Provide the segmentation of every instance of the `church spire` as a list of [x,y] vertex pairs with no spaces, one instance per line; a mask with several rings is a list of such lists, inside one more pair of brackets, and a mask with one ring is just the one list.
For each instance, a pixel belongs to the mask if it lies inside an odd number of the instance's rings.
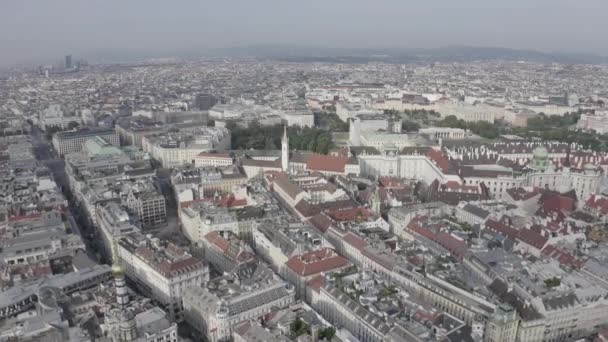
[[284,132],[281,143],[281,159],[282,171],[287,172],[289,172],[289,139],[287,133],[287,127],[288,126],[284,125]]

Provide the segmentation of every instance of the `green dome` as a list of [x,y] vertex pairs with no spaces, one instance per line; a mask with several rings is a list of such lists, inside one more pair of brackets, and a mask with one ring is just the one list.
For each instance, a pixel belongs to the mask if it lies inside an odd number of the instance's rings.
[[547,149],[543,146],[539,146],[535,148],[534,147],[533,153],[532,151],[534,159],[538,159],[543,160],[548,158],[549,154]]
[[549,156],[548,150],[543,146],[539,146],[534,148],[532,152],[533,156],[532,160],[530,162],[529,167],[535,170],[543,171],[548,169],[550,165]]

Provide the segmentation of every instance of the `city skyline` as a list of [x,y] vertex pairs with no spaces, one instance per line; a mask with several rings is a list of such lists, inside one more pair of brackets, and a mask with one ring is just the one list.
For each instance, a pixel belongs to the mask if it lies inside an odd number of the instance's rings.
[[335,48],[433,48],[445,46],[473,46],[531,50],[552,53],[566,53],[608,55],[608,49],[597,44],[608,27],[599,17],[608,9],[608,4],[598,0],[587,1],[584,7],[570,1],[515,1],[489,4],[479,0],[469,0],[453,5],[386,0],[372,5],[364,1],[335,1],[329,4],[313,1],[296,6],[272,1],[217,3],[186,1],[178,5],[153,1],[120,3],[113,1],[82,2],[69,0],[50,3],[35,1],[24,3],[5,3],[0,6],[0,43],[5,51],[0,58],[0,65],[5,67],[23,63],[49,63],[68,52],[92,60],[112,60],[158,57],[203,55],[211,49],[259,45],[317,46]]
[[0,4],[0,247],[0,341],[143,342],[262,342],[485,342],[608,341],[608,48],[597,45],[608,26],[603,17],[608,4],[595,0],[581,4],[564,0],[461,1],[345,0],[295,2],[274,0],[208,2],[202,1],[35,0]]

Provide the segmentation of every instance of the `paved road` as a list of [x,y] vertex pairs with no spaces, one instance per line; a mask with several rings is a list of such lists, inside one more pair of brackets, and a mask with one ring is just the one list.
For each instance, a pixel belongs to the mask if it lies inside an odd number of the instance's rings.
[[157,175],[161,190],[166,200],[167,220],[167,226],[159,231],[158,235],[162,238],[168,239],[180,245],[184,245],[188,244],[188,241],[182,233],[177,211],[177,204],[172,190],[170,177],[171,173],[170,169],[161,169],[157,169]]
[[72,228],[73,233],[81,236],[87,247],[86,251],[88,256],[93,260],[99,261],[95,253],[98,247],[94,238],[93,228],[86,225],[77,206],[75,204],[69,189],[69,183],[67,175],[65,171],[65,163],[62,159],[57,157],[51,143],[47,141],[44,133],[34,126],[31,130],[30,134],[36,158],[42,162],[48,167],[55,181],[60,187],[69,202],[69,207],[65,214]]
[[44,135],[38,128],[34,126],[31,130],[31,134],[32,142],[34,149],[34,153],[37,159],[40,160],[45,161],[53,158],[52,144],[45,139]]
[[37,159],[43,162],[49,169],[53,175],[56,181],[62,188],[62,189],[69,186],[68,179],[65,170],[65,163],[62,159],[57,157],[51,143],[45,139],[44,133],[34,126],[31,130],[32,143],[34,148],[34,153]]

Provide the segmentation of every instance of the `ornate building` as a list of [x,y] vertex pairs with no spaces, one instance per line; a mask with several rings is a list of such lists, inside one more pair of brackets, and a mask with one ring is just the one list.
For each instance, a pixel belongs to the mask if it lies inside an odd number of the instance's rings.
[[178,342],[177,328],[177,324],[169,321],[166,317],[166,313],[158,307],[149,307],[140,303],[131,304],[125,277],[125,270],[117,262],[112,268],[115,281],[115,302],[111,303],[105,314],[105,322],[102,329],[107,335],[111,342],[138,342],[157,341]]
[[539,146],[533,150],[533,157],[524,176],[525,178],[524,185],[547,189],[563,193],[574,190],[581,203],[598,190],[602,176],[602,171],[592,164],[588,163],[583,166],[582,170],[571,168],[568,162],[569,156],[565,158],[566,162],[560,166],[556,166],[549,158],[549,153],[545,147]]

